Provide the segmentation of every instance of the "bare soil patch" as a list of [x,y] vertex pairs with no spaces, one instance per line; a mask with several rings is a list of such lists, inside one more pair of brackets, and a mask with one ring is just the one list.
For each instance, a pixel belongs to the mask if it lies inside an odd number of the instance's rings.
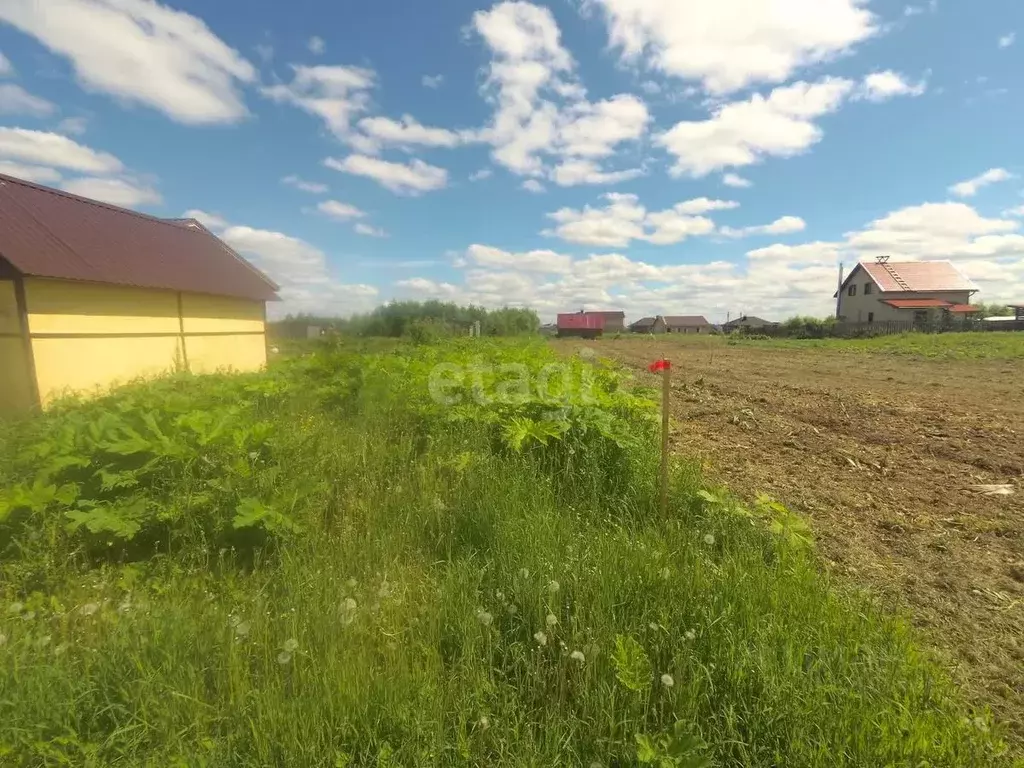
[[[745,345],[728,346],[720,339],[667,338],[553,342],[567,354],[586,347],[636,370],[639,382],[656,384],[645,366],[663,354],[674,362],[672,445],[677,452],[701,458],[708,473],[745,498],[764,491],[811,519],[827,568],[871,589],[885,601],[907,612],[949,662],[970,696],[989,705],[1014,733],[1017,749],[1024,745],[1024,360],[932,360],[874,353],[842,354],[830,349],[768,348]],[[1013,495],[984,495],[971,486],[1009,483]]]

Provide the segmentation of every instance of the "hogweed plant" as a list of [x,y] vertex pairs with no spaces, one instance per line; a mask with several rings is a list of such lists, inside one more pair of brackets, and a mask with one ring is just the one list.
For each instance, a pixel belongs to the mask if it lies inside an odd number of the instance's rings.
[[[830,585],[818,567],[807,521],[767,497],[749,506],[705,482],[685,455],[673,462],[669,516],[658,515],[656,408],[621,373],[595,359],[557,359],[543,342],[468,340],[354,351],[340,342],[295,359],[278,355],[267,373],[241,376],[171,376],[86,402],[69,402],[3,431],[0,471],[0,765],[300,766],[559,765],[766,766],[983,766],[1009,764],[1002,730],[985,712],[970,709],[906,624],[863,597]],[[445,402],[434,396],[439,366],[443,368]]]

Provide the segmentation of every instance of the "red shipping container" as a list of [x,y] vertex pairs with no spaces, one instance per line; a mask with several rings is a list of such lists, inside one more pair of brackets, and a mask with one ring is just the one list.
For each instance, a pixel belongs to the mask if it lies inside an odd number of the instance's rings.
[[557,315],[557,327],[560,329],[569,329],[592,330],[596,331],[603,330],[605,325],[605,318],[603,314],[599,313],[568,313]]

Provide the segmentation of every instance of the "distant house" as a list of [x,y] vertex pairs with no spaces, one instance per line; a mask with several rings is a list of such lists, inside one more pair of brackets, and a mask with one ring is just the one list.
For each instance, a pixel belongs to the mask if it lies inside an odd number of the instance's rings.
[[863,323],[898,321],[924,322],[944,316],[969,315],[978,311],[970,302],[971,296],[979,289],[949,261],[896,262],[888,261],[883,258],[873,262],[860,262],[849,274],[834,297],[837,301],[837,316],[841,321]]
[[744,315],[728,321],[722,325],[722,330],[727,333],[740,329],[749,330],[777,327],[778,323],[766,320],[760,317]]
[[664,318],[667,333],[703,333],[707,334],[713,332],[713,328],[704,316],[665,316]]
[[563,313],[557,315],[557,336],[564,337],[598,338],[606,333],[616,333],[624,330],[624,323],[625,313],[621,311],[595,311],[589,312],[582,311],[574,313]]
[[599,313],[576,312],[557,314],[557,336],[561,338],[566,337],[597,338],[603,335],[605,328],[605,318]]
[[668,329],[664,318],[660,315],[655,317],[645,317],[631,324],[629,329],[634,333],[665,333]]
[[604,319],[604,331],[608,333],[613,333],[625,331],[625,313],[622,311],[599,311],[588,314],[601,315]]
[[1024,304],[1009,304],[1009,308],[1013,309],[1015,313],[1015,319],[1019,321],[1024,321]]

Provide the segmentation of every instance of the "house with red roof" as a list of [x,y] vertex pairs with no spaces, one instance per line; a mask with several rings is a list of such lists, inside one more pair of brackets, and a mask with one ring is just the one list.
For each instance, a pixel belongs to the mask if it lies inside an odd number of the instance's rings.
[[834,296],[837,300],[837,316],[840,321],[859,323],[902,321],[922,323],[947,317],[965,317],[979,310],[970,304],[971,296],[978,291],[977,286],[948,260],[928,261],[890,261],[884,257],[873,262],[859,262],[847,276]]
[[96,394],[124,382],[177,370],[201,373],[223,370],[252,371],[266,364],[265,307],[278,296],[276,284],[194,219],[162,219],[0,174],[0,413],[46,405],[66,393]]

